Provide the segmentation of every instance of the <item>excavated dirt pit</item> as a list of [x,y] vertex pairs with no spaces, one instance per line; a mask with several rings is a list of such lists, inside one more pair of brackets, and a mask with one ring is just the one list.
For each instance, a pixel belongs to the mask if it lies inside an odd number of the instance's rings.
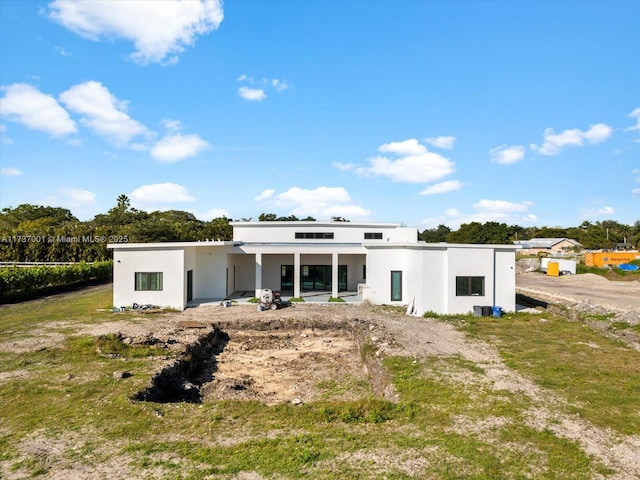
[[291,402],[305,403],[319,398],[341,400],[357,398],[382,389],[372,387],[371,381],[381,369],[375,365],[376,359],[365,359],[361,352],[364,330],[358,324],[327,321],[281,321],[275,319],[269,322],[243,321],[225,322],[214,326],[185,348],[181,357],[154,376],[149,387],[135,395],[134,400],[158,402],[207,402],[221,399],[256,400],[268,404]]

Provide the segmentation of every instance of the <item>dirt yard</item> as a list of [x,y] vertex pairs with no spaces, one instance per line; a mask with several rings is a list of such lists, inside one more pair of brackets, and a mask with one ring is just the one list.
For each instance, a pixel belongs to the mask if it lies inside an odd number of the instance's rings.
[[[280,310],[259,312],[254,304],[225,307],[219,306],[203,306],[176,313],[132,316],[127,313],[117,314],[114,320],[80,327],[78,333],[93,335],[120,334],[127,343],[163,346],[179,353],[216,327],[228,335],[209,371],[209,378],[199,385],[203,403],[221,399],[253,399],[268,404],[287,402],[299,404],[323,397],[317,386],[334,378],[351,378],[353,388],[332,394],[334,399],[348,399],[358,395],[360,386],[371,379],[372,371],[361,362],[360,347],[365,343],[374,348],[374,357],[397,355],[419,358],[459,356],[482,368],[481,381],[486,388],[523,394],[534,401],[535,407],[526,412],[526,424],[539,430],[549,429],[561,437],[575,441],[588,453],[616,472],[607,478],[618,480],[640,478],[640,436],[620,436],[608,430],[599,428],[577,416],[561,413],[566,401],[506,366],[494,346],[468,337],[450,324],[438,320],[408,316],[400,309],[352,304],[301,304]],[[636,315],[640,309],[640,286],[633,281],[623,285],[608,285],[608,281],[592,275],[552,278],[528,272],[518,275],[518,290],[532,297],[571,303],[591,302],[630,315]],[[9,351],[22,352],[55,345],[63,339],[56,331],[65,325],[50,324],[30,337],[2,343],[0,348]],[[460,430],[483,432],[483,425],[470,423],[470,419],[461,419]],[[387,398],[393,397],[388,385],[377,385]],[[158,365],[158,372],[172,361]]]
[[537,272],[519,273],[516,280],[517,292],[552,302],[560,302],[568,305],[589,304],[614,311],[640,313],[640,281],[628,281],[622,282],[610,281],[598,275],[592,274],[569,275],[556,277],[547,276]]
[[603,277],[591,273],[586,274],[551,277],[536,272],[518,273],[516,279],[516,292],[523,297],[518,300],[534,299],[543,303],[552,311],[568,317],[586,322],[593,328],[601,331],[606,335],[621,340],[640,352],[640,334],[630,328],[616,328],[616,323],[635,325],[640,324],[640,281],[610,281]]
[[[485,375],[486,387],[524,394],[534,400],[536,407],[528,412],[527,424],[539,429],[548,428],[559,436],[576,441],[587,451],[619,474],[607,478],[620,479],[640,478],[640,436],[622,438],[612,432],[598,428],[578,417],[559,413],[565,401],[506,366],[495,347],[468,337],[449,324],[437,320],[408,316],[399,310],[363,305],[302,304],[282,310],[257,312],[254,305],[240,305],[227,308],[213,306],[192,308],[178,314],[101,324],[98,328],[90,327],[84,333],[95,335],[119,332],[129,337],[132,342],[151,343],[179,340],[172,348],[180,348],[203,333],[207,326],[213,324],[228,334],[229,340],[218,357],[214,379],[202,386],[203,401],[212,401],[219,398],[254,399],[270,404],[281,402],[307,402],[318,398],[319,393],[314,386],[324,379],[330,379],[336,375],[353,377],[355,383],[368,377],[359,357],[356,331],[365,332],[367,341],[375,345],[378,355],[398,355],[425,358],[431,356],[460,356],[483,368]],[[561,281],[579,291],[578,280],[570,277]],[[482,430],[482,426],[464,423],[457,428]],[[586,281],[600,286],[600,280],[589,277]],[[357,393],[344,391],[344,398]],[[543,284],[549,280],[538,274]]]

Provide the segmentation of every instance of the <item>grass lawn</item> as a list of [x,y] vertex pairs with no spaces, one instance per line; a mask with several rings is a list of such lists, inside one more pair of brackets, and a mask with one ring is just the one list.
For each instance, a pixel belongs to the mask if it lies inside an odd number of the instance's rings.
[[[546,428],[538,429],[526,418],[534,403],[526,394],[493,388],[486,380],[484,367],[458,356],[417,358],[388,357],[383,360],[401,400],[395,404],[366,393],[352,401],[321,400],[303,405],[282,404],[270,406],[248,401],[218,401],[199,404],[134,402],[129,398],[147,385],[158,360],[151,349],[121,348],[117,342],[74,334],[74,325],[114,321],[114,314],[97,311],[111,305],[111,291],[99,289],[0,309],[0,477],[43,478],[55,474],[62,478],[65,470],[83,479],[82,472],[103,478],[195,479],[214,478],[243,478],[386,479],[588,479],[613,472],[575,443]],[[497,346],[507,365],[566,400],[564,415],[578,414],[595,425],[626,435],[640,433],[640,354],[577,323],[550,316],[518,315],[496,318],[452,320],[462,331]],[[64,337],[54,347],[20,351],[3,348],[9,342],[41,335],[44,330]],[[353,388],[353,378],[336,378],[318,385],[320,390]],[[133,376],[123,380],[114,379],[113,372],[127,369]],[[117,356],[104,355],[105,349],[119,352]]]

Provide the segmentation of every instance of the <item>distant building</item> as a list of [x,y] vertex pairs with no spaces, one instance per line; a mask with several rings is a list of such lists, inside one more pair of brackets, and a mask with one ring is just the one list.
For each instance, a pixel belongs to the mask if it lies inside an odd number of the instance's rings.
[[338,222],[274,221],[270,222],[233,222],[233,241],[119,244],[109,244],[114,253],[113,284],[114,305],[150,304],[171,307],[182,310],[198,299],[223,299],[237,292],[244,292],[259,297],[262,288],[268,288],[299,298],[303,292],[324,291],[336,298],[348,292],[357,292],[361,300],[376,304],[405,306],[418,316],[427,311],[444,314],[473,312],[475,306],[500,306],[506,311],[515,311],[515,253],[520,247],[513,245],[479,245],[418,242],[418,230],[394,224]]
[[519,252],[526,255],[536,255],[559,256],[568,255],[582,249],[582,245],[575,240],[567,238],[532,238],[534,239],[519,241],[514,241],[514,245],[519,245],[523,249]]

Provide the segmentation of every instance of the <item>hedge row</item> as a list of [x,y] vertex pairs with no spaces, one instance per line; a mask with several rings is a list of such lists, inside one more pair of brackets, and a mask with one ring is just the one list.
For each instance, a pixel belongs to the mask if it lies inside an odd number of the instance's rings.
[[90,281],[98,281],[110,279],[112,274],[112,260],[90,263],[81,262],[69,265],[22,267],[10,267],[0,268],[0,302],[10,299],[17,299],[28,298],[54,287],[63,287]]

